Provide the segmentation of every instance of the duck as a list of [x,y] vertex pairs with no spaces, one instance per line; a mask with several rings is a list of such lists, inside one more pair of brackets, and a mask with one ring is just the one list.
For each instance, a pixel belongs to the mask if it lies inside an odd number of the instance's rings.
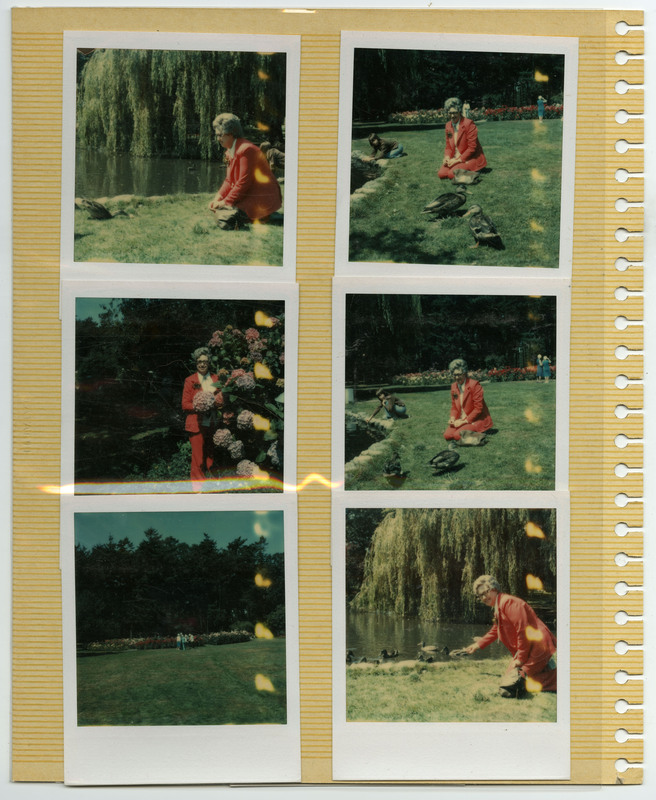
[[428,214],[432,215],[434,219],[440,219],[449,216],[459,209],[466,201],[466,190],[464,186],[458,185],[453,193],[444,193],[425,206],[422,213]]
[[81,209],[89,211],[89,219],[104,220],[111,219],[117,216],[129,216],[125,211],[121,210],[114,213],[110,212],[106,206],[98,202],[83,197],[75,206]]
[[493,221],[484,213],[480,205],[475,204],[470,207],[464,217],[469,217],[469,226],[476,243],[475,247],[484,244],[498,250],[505,249],[499,233]]
[[456,464],[460,457],[460,454],[450,449],[442,450],[432,458],[428,463],[438,472],[445,471],[451,468]]
[[424,640],[417,644],[423,652],[436,652],[440,649],[438,645],[427,645]]
[[429,663],[433,663],[435,659],[433,656],[428,655],[425,653],[420,651],[416,657],[416,661],[420,662]]
[[455,185],[473,185],[479,183],[482,177],[479,173],[463,169],[454,169],[454,176],[451,182]]
[[487,437],[485,432],[481,432],[466,430],[461,432],[461,438],[456,442],[456,446],[463,447],[481,446],[487,443]]
[[392,659],[398,657],[399,653],[398,649],[395,649],[390,652],[389,653],[385,647],[380,652],[379,657],[383,659]]

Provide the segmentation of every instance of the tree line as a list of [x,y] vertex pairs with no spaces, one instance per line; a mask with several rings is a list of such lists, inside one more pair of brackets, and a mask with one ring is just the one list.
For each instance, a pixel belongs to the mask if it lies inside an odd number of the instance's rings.
[[189,545],[171,536],[164,537],[153,527],[145,531],[143,540],[136,546],[127,538],[113,539],[88,549],[78,544],[75,549],[75,578],[77,639],[80,644],[112,638],[173,635],[177,632],[206,633],[254,626],[258,621],[266,624],[276,636],[284,633],[284,556],[280,553],[268,553],[266,538],[250,544],[240,536],[221,549],[206,532],[198,544]]
[[346,380],[355,384],[390,381],[393,375],[432,369],[445,370],[452,359],[464,358],[472,369],[503,367],[524,367],[534,364],[536,353],[548,353],[553,363],[556,353],[556,302],[555,297],[442,295],[403,295],[352,294],[346,296]]
[[259,136],[259,140],[280,138],[284,126],[286,53],[269,53],[168,50],[95,49],[78,52],[77,116],[77,148],[101,149],[109,153],[128,153],[135,156],[164,156],[209,159],[219,159],[220,153],[212,130],[212,121],[219,112],[235,113],[247,129]]
[[468,100],[472,107],[487,107],[535,105],[538,95],[544,95],[549,102],[562,102],[564,74],[564,55],[536,53],[505,53],[391,49],[355,48],[354,60],[353,121],[385,121],[390,113],[443,107],[447,97],[458,96],[463,101]]

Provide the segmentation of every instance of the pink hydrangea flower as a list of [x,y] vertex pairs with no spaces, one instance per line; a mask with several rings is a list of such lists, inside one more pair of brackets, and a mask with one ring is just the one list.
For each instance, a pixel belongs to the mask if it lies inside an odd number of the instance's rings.
[[230,431],[224,428],[220,428],[215,432],[213,437],[213,441],[216,446],[220,448],[228,448],[232,441],[234,437]]
[[260,335],[258,331],[254,328],[250,328],[245,331],[245,337],[248,342],[253,341],[259,339]]
[[256,465],[254,462],[247,460],[242,460],[237,464],[236,469],[236,474],[241,477],[252,477],[257,469]]
[[233,440],[228,447],[228,451],[231,458],[236,461],[239,461],[244,458],[245,452],[244,446],[242,441],[238,440]]
[[253,413],[248,410],[244,410],[237,416],[237,428],[244,430],[249,430],[253,428]]
[[224,404],[225,402],[223,394],[221,391],[217,391],[214,396],[215,398],[215,403],[216,407],[221,408]]
[[231,425],[234,421],[234,412],[229,411],[225,411],[222,416],[223,422],[226,426]]
[[215,331],[212,336],[208,343],[208,346],[213,347],[217,347],[222,346],[223,342],[222,335],[222,331]]
[[192,403],[194,410],[199,413],[206,413],[214,407],[215,398],[213,392],[201,391],[195,394],[193,398]]
[[256,386],[255,380],[252,373],[247,373],[241,376],[240,376],[235,379],[235,383],[238,388],[246,390],[253,390]]

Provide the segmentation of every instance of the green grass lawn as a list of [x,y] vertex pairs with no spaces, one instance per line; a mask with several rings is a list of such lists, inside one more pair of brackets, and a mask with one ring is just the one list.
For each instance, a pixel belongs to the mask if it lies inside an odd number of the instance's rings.
[[557,696],[553,693],[530,694],[520,699],[504,699],[498,693],[499,682],[508,664],[508,657],[500,659],[489,658],[472,661],[465,660],[408,666],[387,664],[376,667],[365,665],[352,665],[346,668],[346,721],[401,722],[556,722]]
[[173,264],[264,265],[281,266],[283,261],[283,226],[253,224],[240,231],[225,231],[218,228],[207,206],[214,194],[201,195],[174,195],[156,198],[133,198],[123,201],[107,201],[106,206],[113,213],[123,208],[129,216],[120,215],[108,220],[89,219],[88,211],[75,209],[75,237],[74,260],[80,262],[115,262]]
[[[428,216],[421,213],[424,206],[440,194],[453,191],[452,183],[436,178],[444,151],[444,129],[411,131],[398,128],[383,135],[401,141],[409,157],[390,160],[377,190],[351,204],[350,233],[350,261],[505,266],[557,267],[559,254],[562,120],[527,121],[489,122],[479,125],[479,137],[491,171],[483,174],[480,184],[468,188],[468,199],[462,210],[478,203],[497,226],[505,247],[498,251],[488,247],[473,248],[474,241],[466,221],[457,216],[431,223]],[[366,137],[352,141],[352,149],[368,154],[370,150]]]
[[[183,652],[173,649],[134,651],[99,656],[77,657],[78,707],[78,726],[97,725],[209,725],[286,723],[285,639],[255,640],[251,642],[189,649]],[[262,685],[256,685],[257,675],[263,676]]]
[[[450,414],[450,392],[446,390],[405,393],[397,388],[394,393],[406,403],[409,418],[394,421],[384,447],[369,459],[355,460],[345,474],[345,488],[349,490],[392,489],[384,475],[383,467],[394,451],[399,453],[402,469],[410,473],[401,488],[405,490],[427,489],[444,490],[553,490],[555,483],[555,381],[546,384],[531,381],[523,382],[491,383],[484,385],[485,399],[492,417],[494,434],[488,434],[486,445],[475,447],[458,447],[459,460],[451,471],[436,476],[428,461],[448,446],[443,437]],[[369,399],[347,405],[347,411],[367,419],[376,408],[377,400]]]

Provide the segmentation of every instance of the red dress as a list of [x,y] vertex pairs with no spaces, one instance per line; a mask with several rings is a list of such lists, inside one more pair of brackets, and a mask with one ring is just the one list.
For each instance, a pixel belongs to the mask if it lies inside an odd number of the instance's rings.
[[454,130],[452,121],[447,122],[445,128],[446,135],[445,158],[454,158],[457,150],[460,155],[460,162],[449,167],[442,165],[438,171],[439,179],[454,178],[454,169],[463,169],[471,171],[479,171],[487,165],[487,161],[479,141],[477,126],[472,120],[461,117],[458,127],[457,138],[454,134]]
[[271,170],[265,154],[259,147],[245,139],[238,138],[235,144],[234,155],[229,162],[226,178],[218,193],[218,199],[245,212],[251,220],[261,219],[278,210],[282,204],[280,187]]
[[464,385],[463,399],[461,403],[458,385],[455,381],[451,387],[451,417],[456,420],[460,419],[463,411],[467,419],[466,423],[458,427],[450,424],[444,434],[444,438],[448,440],[460,440],[462,431],[467,430],[482,432],[492,427],[493,422],[484,399],[483,390],[479,382],[471,378],[467,378]]
[[[202,426],[199,414],[194,411],[193,402],[194,396],[202,390],[197,373],[193,373],[185,379],[182,397],[182,408],[186,415],[185,424],[192,450],[190,476],[193,482],[206,480],[206,473],[213,465],[213,444],[212,437],[214,433],[214,426]],[[212,373],[210,376],[213,382],[218,382],[218,376]]]
[[520,669],[525,675],[541,685],[542,691],[557,692],[557,667],[550,668],[549,663],[556,650],[556,641],[554,636],[538,617],[528,603],[517,597],[502,593],[497,596],[495,607],[495,620],[491,629],[477,642],[480,650],[498,640],[508,649]]

